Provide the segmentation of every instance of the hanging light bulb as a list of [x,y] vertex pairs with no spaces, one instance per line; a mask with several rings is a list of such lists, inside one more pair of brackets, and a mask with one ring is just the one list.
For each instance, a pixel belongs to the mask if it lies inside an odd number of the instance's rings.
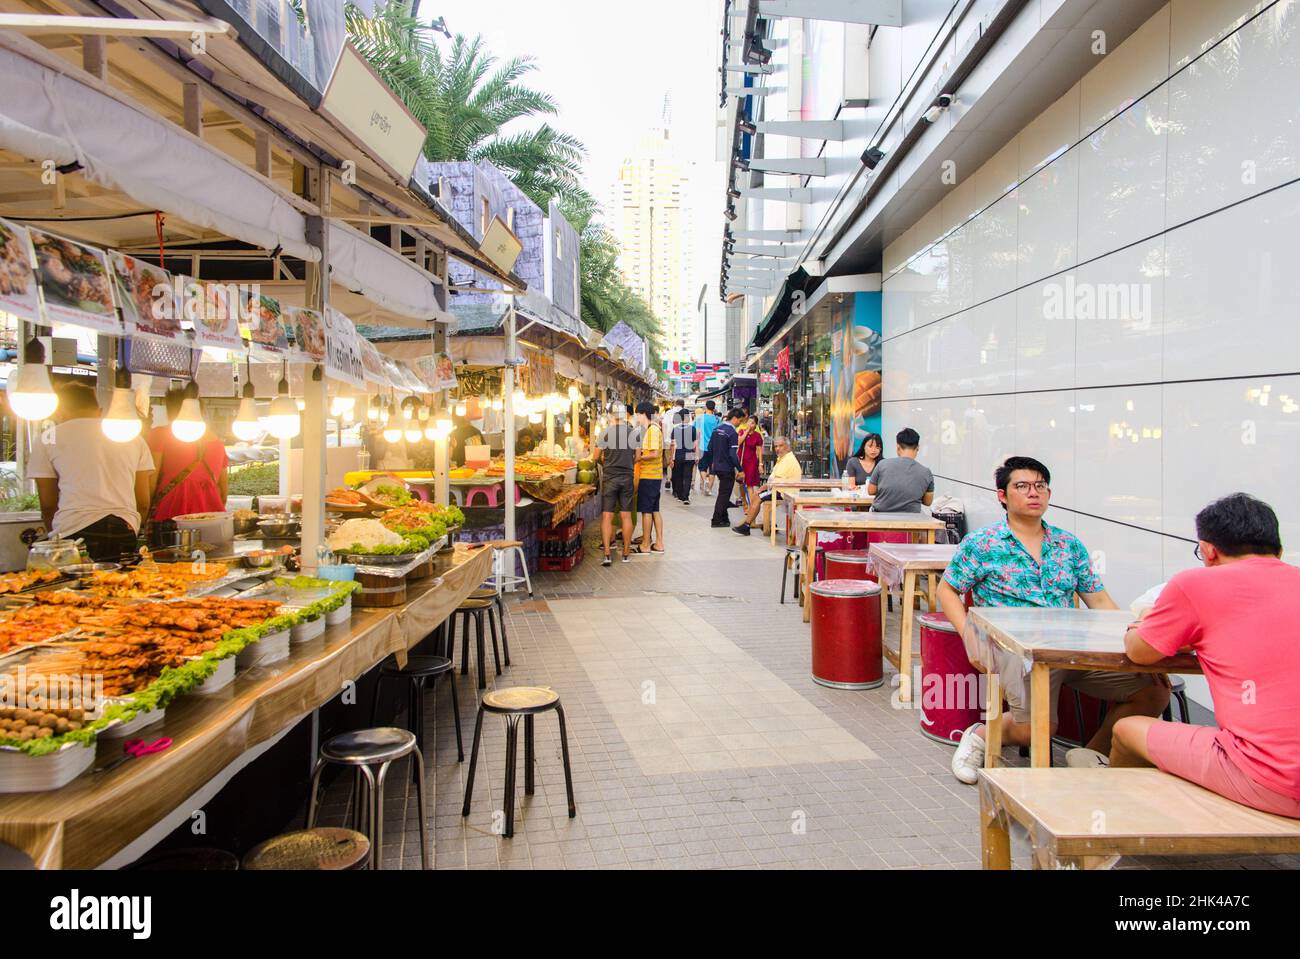
[[114,390],[108,411],[101,421],[101,429],[104,435],[113,442],[126,443],[138,437],[142,430],[142,421],[135,405],[129,371],[123,367],[119,366],[116,373]]
[[418,401],[411,397],[407,397],[402,402],[400,406],[403,420],[408,422],[412,420],[414,415],[414,411]]
[[376,396],[369,401],[366,414],[368,420],[372,422],[380,420],[381,408],[380,398]]
[[425,440],[433,441],[439,438],[436,425],[431,421],[427,421],[427,424],[424,429],[423,433]]
[[522,389],[515,389],[512,395],[512,407],[516,413],[523,409],[527,401],[526,395]]
[[24,363],[9,377],[6,389],[10,405],[17,417],[27,420],[44,420],[53,414],[58,405],[58,396],[54,392],[48,368],[45,364],[44,348],[37,339],[33,338],[24,347]]
[[467,413],[467,404],[462,400],[455,405],[455,415],[459,417],[464,417]]
[[266,422],[267,430],[278,439],[291,439],[299,435],[301,428],[301,416],[296,403],[289,395],[287,366],[283,368],[282,377],[278,385],[278,393],[270,405]]
[[254,389],[251,380],[245,383],[236,418],[232,424],[232,431],[236,438],[245,442],[253,442],[261,435],[263,429],[258,416],[254,394]]
[[452,432],[453,426],[452,420],[444,417],[436,420],[435,425],[436,431],[440,434],[440,438],[446,438]]
[[528,417],[528,422],[535,425],[543,422],[543,415],[539,412],[531,412]]
[[206,425],[203,419],[199,403],[196,384],[192,381],[186,389],[185,396],[178,415],[171,425],[172,432],[176,439],[182,442],[195,442],[203,436],[206,431]]
[[404,435],[407,442],[412,444],[419,443],[423,438],[423,431],[416,425],[409,425],[405,431]]
[[504,403],[502,399],[498,398],[492,400],[490,405],[492,410],[496,412],[501,412],[504,408]]
[[402,439],[402,429],[394,424],[386,424],[382,434],[384,441],[391,444],[398,442]]

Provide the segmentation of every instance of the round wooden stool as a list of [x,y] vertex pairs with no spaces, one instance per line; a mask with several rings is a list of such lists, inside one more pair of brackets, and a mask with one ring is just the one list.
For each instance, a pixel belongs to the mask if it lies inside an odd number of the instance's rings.
[[246,854],[242,862],[242,869],[267,871],[284,870],[343,871],[362,869],[369,859],[370,843],[365,835],[349,829],[330,827],[321,827],[279,835],[265,841]]
[[514,687],[492,691],[484,696],[477,712],[474,738],[462,812],[463,817],[469,816],[484,715],[489,712],[503,716],[506,720],[505,823],[504,838],[513,837],[517,747],[519,718],[524,718],[525,746],[525,795],[532,795],[535,791],[534,715],[554,709],[558,716],[569,818],[575,818],[576,814],[565,719],[559,695],[548,687]]

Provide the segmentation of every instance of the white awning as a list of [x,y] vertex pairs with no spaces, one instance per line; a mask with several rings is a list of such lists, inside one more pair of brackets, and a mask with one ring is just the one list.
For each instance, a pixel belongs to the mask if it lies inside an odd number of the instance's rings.
[[270,251],[278,247],[291,256],[310,261],[319,261],[320,251],[306,241],[304,216],[286,194],[175,124],[141,109],[108,87],[22,37],[0,34],[0,76],[4,76],[4,96],[0,106],[0,147],[32,159],[80,164],[87,179],[130,196],[141,204]]
[[365,298],[392,313],[423,322],[438,320],[446,322],[455,319],[439,307],[434,288],[438,279],[382,243],[343,223],[331,221],[329,228],[329,248],[333,282],[353,292],[361,293]]

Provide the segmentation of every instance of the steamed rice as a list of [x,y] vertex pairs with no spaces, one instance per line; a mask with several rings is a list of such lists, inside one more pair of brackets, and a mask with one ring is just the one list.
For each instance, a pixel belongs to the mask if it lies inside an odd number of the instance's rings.
[[401,544],[404,540],[401,536],[389,530],[376,519],[350,519],[341,524],[328,538],[328,545],[333,550],[344,550],[356,545],[367,550],[380,546]]

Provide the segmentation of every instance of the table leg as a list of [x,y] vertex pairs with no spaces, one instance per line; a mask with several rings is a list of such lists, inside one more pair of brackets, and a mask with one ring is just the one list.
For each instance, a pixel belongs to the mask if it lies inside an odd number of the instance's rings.
[[770,522],[770,544],[774,547],[776,544],[776,527],[777,529],[776,517],[779,493],[773,492],[773,498],[770,504],[769,510]]
[[899,702],[911,702],[911,668],[913,609],[915,598],[916,573],[912,570],[905,570],[903,576],[903,595],[902,599],[899,656],[900,683],[899,688]]
[[897,666],[895,659],[890,653],[886,642],[887,632],[887,617],[889,588],[883,576],[878,572],[878,584],[881,590],[880,595],[880,633],[886,657],[890,659],[891,663]]
[[1031,722],[1031,766],[1035,768],[1045,768],[1050,766],[1051,753],[1050,712],[1050,670],[1045,664],[1034,664],[1030,677]]
[[995,768],[1000,765],[1002,744],[1002,698],[999,675],[995,670],[986,674],[987,679],[986,684],[987,689],[985,725],[986,754],[984,768]]
[[993,787],[987,782],[980,782],[980,817],[982,864],[984,869],[995,870],[1007,870],[1011,869],[1010,847],[1009,818],[993,793]]
[[814,574],[816,531],[811,524],[805,533],[804,554],[802,564],[801,593],[803,598],[802,619],[804,623],[809,623],[811,613],[810,594],[810,584],[813,580]]

